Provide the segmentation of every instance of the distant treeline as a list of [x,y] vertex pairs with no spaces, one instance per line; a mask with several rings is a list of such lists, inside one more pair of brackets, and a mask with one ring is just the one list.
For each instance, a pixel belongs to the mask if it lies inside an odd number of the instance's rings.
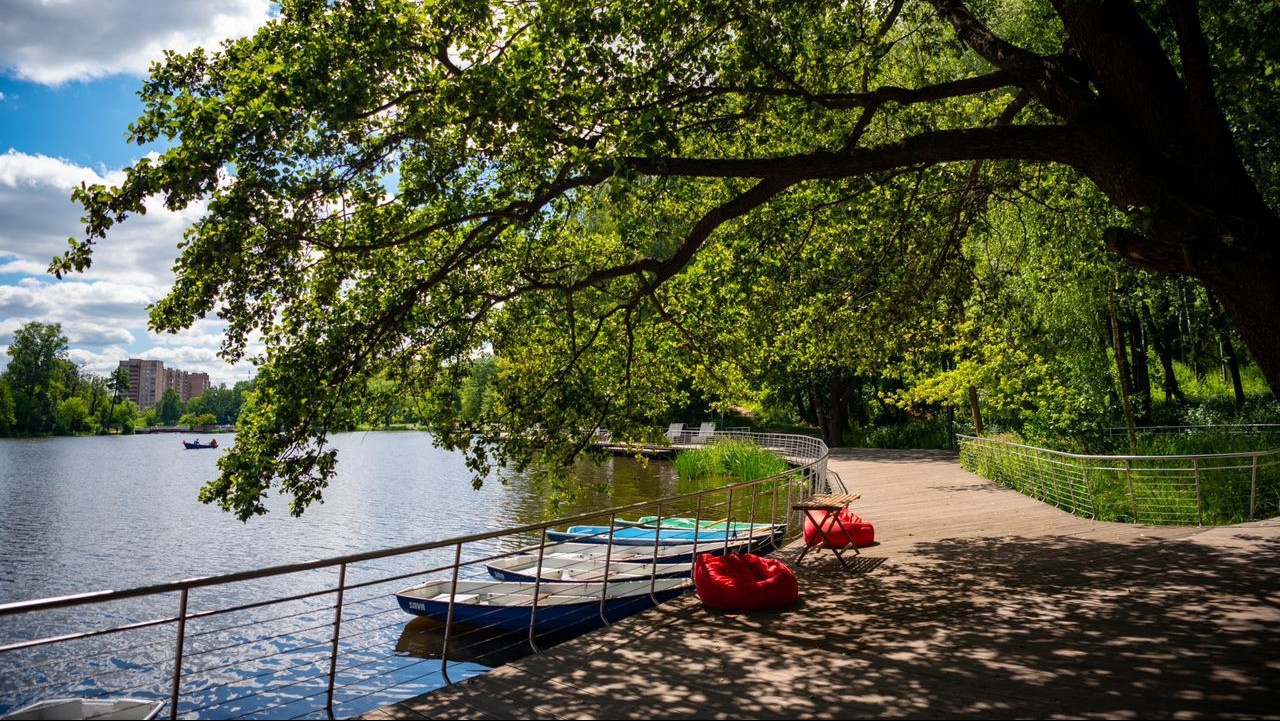
[[62,333],[60,325],[31,322],[19,329],[8,349],[9,364],[0,377],[0,436],[77,435],[118,433],[129,434],[142,427],[162,425],[200,426],[236,423],[254,387],[254,381],[239,382],[229,389],[224,385],[211,388],[202,395],[184,403],[173,389],[167,389],[156,408],[143,410],[128,398],[129,380],[127,371],[120,367],[106,377],[85,372],[68,359],[68,340]]

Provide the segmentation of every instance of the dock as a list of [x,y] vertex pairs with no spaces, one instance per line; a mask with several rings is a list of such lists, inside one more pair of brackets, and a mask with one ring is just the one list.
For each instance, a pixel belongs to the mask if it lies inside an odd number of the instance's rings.
[[[814,551],[798,568],[802,601],[784,612],[742,615],[707,611],[690,595],[463,682],[371,712],[364,719],[648,718],[1280,718],[1276,681],[1280,666],[1280,519],[1223,527],[1162,527],[1096,522],[1076,517],[963,471],[953,454],[942,452],[838,449],[829,464],[862,499],[853,509],[875,525],[879,545],[864,549],[852,572],[842,571],[832,553]],[[799,552],[793,545],[776,554],[791,561]]]

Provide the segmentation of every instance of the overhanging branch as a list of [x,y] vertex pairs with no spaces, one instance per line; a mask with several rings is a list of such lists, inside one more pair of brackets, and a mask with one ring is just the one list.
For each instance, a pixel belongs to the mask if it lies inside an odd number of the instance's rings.
[[1055,162],[1076,166],[1084,161],[1077,132],[1066,126],[1012,125],[1004,127],[960,129],[924,133],[906,138],[898,142],[870,148],[857,148],[841,153],[826,151],[795,155],[752,159],[718,158],[662,158],[628,157],[621,159],[625,166],[642,174],[662,177],[753,178],[780,180],[790,183],[820,179],[839,179],[921,164],[979,160],[1022,160]]

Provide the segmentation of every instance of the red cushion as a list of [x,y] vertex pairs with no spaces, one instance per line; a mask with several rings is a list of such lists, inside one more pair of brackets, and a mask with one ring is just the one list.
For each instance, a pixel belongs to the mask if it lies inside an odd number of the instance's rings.
[[[839,523],[836,514],[824,513],[821,526],[830,542],[824,539],[817,526],[811,519],[809,514],[805,514],[803,529],[803,535],[806,545],[842,548],[852,544],[858,547],[865,547],[874,543],[874,528],[872,524],[864,521],[847,508],[839,512]],[[816,515],[820,512],[810,512]]]
[[798,585],[794,572],[782,561],[749,554],[732,554],[721,556],[700,553],[694,564],[693,577],[696,593],[705,606],[715,609],[745,611],[777,609],[794,604],[798,598]]

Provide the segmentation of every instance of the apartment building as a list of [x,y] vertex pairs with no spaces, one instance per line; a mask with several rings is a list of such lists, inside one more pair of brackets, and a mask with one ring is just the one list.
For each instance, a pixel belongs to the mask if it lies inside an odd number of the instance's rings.
[[208,373],[192,373],[176,369],[167,369],[160,360],[131,359],[119,361],[119,367],[126,368],[129,375],[130,387],[127,397],[134,401],[139,407],[144,409],[157,407],[166,389],[173,388],[182,401],[188,401],[204,393],[211,385]]

